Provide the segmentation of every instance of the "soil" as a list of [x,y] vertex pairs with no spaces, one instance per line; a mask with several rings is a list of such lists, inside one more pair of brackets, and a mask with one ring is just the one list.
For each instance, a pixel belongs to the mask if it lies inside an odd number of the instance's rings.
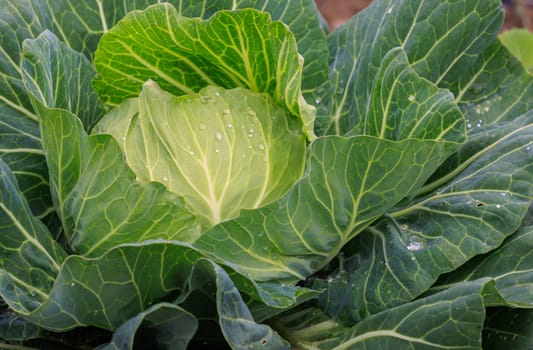
[[[317,5],[327,23],[331,31],[349,19],[354,15],[369,5],[372,0],[316,0]],[[526,28],[533,32],[533,0],[509,0],[504,2],[504,7],[506,11],[506,17],[502,30],[507,30],[511,28]]]

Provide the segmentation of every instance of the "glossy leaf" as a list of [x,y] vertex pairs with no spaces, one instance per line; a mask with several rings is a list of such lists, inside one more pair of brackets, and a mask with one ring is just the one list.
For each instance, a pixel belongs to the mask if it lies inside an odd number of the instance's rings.
[[477,60],[470,70],[461,76],[450,88],[454,94],[456,101],[465,115],[468,130],[470,135],[483,130],[485,126],[512,121],[519,116],[529,112],[533,107],[533,78],[525,71],[524,67],[499,41],[495,41],[478,56]]
[[329,59],[326,36],[315,1],[309,0],[291,0],[287,1],[267,0],[242,0],[238,1],[228,0],[181,0],[173,2],[181,15],[189,17],[200,17],[206,19],[210,17],[218,10],[230,10],[252,8],[269,13],[273,20],[284,22],[295,36],[298,47],[298,51],[304,59],[304,64],[302,74],[302,92],[308,103],[315,105],[318,114],[325,116],[329,115],[331,106],[326,102],[333,95],[328,82],[329,70]]
[[323,291],[284,284],[270,283],[257,283],[256,286],[258,294],[257,296],[253,293],[243,288],[241,283],[237,283],[239,290],[245,293],[249,294],[250,300],[247,304],[255,320],[258,322],[264,321],[281,313],[287,309],[292,308],[306,302],[317,298]]
[[[494,128],[492,135],[500,137],[475,153],[459,167],[453,171],[448,183],[437,191],[393,209],[382,219],[354,240],[344,252],[346,259],[332,282],[324,281],[316,283],[317,287],[328,288],[328,293],[323,299],[323,304],[331,314],[350,322],[354,322],[387,308],[410,301],[430,287],[441,274],[455,269],[474,256],[485,253],[497,247],[519,227],[533,197],[532,187],[533,173],[531,160],[533,136],[533,126],[527,125],[519,128],[503,127],[506,133]],[[480,145],[479,140],[473,140],[470,146],[468,142],[464,147]]]
[[237,219],[220,224],[201,236],[194,245],[214,258],[259,281],[278,280],[294,281],[303,279],[327,264],[346,242],[354,237],[373,221],[425,181],[451,145],[443,142],[416,140],[391,141],[365,136],[348,138],[336,137],[319,138],[312,144],[308,166],[309,172],[281,201],[255,211],[243,211]]
[[[43,336],[45,332],[41,328],[19,316],[14,313],[6,307],[0,314],[0,339],[7,341],[25,341],[25,340],[38,338]],[[3,343],[0,343],[0,347],[2,347]]]
[[[86,130],[90,129],[103,114],[103,110],[91,85],[95,72],[91,64],[80,54],[67,47],[64,43],[60,43],[55,35],[48,31],[44,31],[36,40],[28,39],[23,42],[24,56],[21,73],[24,85],[27,93],[37,106],[32,110],[39,110],[41,105],[47,108],[58,108],[75,113],[82,121]],[[50,170],[50,184],[53,201],[63,224],[63,229],[67,229],[67,236],[69,232],[63,219],[65,218],[64,205],[65,198],[72,189],[82,169],[79,160],[80,154],[74,151],[80,147],[87,147],[81,140],[81,135],[77,135],[70,149],[61,152],[62,144],[55,144],[56,152],[64,157],[55,161],[54,153],[48,154],[47,165]],[[67,135],[74,137],[71,130],[61,130]],[[65,172],[60,167],[67,163],[71,164]]]
[[[480,278],[491,277],[496,281],[496,289],[498,293],[498,298],[503,298],[507,306],[516,307],[533,308],[533,227],[529,226],[521,229],[510,237],[494,252],[477,257],[453,272],[440,279],[437,288],[444,288],[448,285],[456,284],[465,281],[472,281]],[[494,301],[498,303],[499,299]]]
[[[100,257],[90,258],[74,255],[68,256],[62,265],[53,287],[45,299],[38,302],[38,297],[32,296],[38,307],[32,311],[16,309],[18,312],[29,320],[46,329],[58,332],[65,331],[76,327],[95,326],[105,329],[115,329],[145,310],[151,305],[171,296],[177,296],[199,287],[191,282],[196,280],[206,284],[205,273],[205,264],[209,265],[198,252],[185,245],[170,241],[156,240],[137,244],[123,245],[110,250]],[[236,303],[250,327],[268,331],[267,326],[255,325],[240,295],[226,273],[216,266],[217,274],[224,274],[216,292],[222,298],[219,313],[221,318],[226,317],[227,327],[233,327],[231,318],[235,315],[230,303]],[[133,331],[130,327],[140,320],[136,319],[122,330],[127,338]],[[0,292],[4,299],[11,286],[4,283]],[[253,282],[241,276],[238,280],[241,285],[245,279],[253,289]],[[257,341],[261,341],[266,334],[261,330]],[[127,341],[119,333],[117,341]],[[239,337],[239,334],[231,334],[227,337]],[[274,339],[275,335],[271,334],[268,339]],[[262,300],[269,306],[269,300]],[[271,308],[277,306],[270,303]],[[44,290],[36,293],[46,293]],[[239,317],[235,322],[241,322]]]
[[226,279],[226,274],[231,280],[231,285],[237,287],[246,306],[256,322],[261,322],[284,311],[317,297],[321,291],[291,285],[272,283],[258,283],[228,267],[224,267],[225,272],[214,268],[213,261],[206,260],[194,266],[194,270],[189,279],[188,293],[176,299],[176,303],[191,311],[200,319],[216,321],[221,314],[217,312],[217,294],[225,289],[217,286],[217,278]]
[[203,219],[203,223],[207,227],[238,216],[241,209],[251,209],[266,205],[281,197],[303,175],[306,147],[305,136],[298,131],[302,127],[284,109],[276,105],[268,95],[255,93],[242,89],[225,90],[221,88],[210,87],[202,89],[199,94],[176,97],[161,90],[153,81],[146,83],[139,98],[128,101],[107,115],[98,126],[97,131],[112,134],[121,145],[127,161],[140,181],[157,181],[165,185],[169,191],[182,195],[188,206],[196,216]]
[[93,83],[99,95],[106,104],[117,106],[128,98],[138,96],[144,82],[151,78],[165,90],[177,95],[193,93],[208,85],[215,85],[227,88],[244,87],[256,92],[267,92],[279,104],[284,106],[303,121],[305,133],[312,137],[315,108],[306,103],[301,93],[302,65],[294,36],[281,22],[272,22],[269,15],[249,9],[231,12],[221,11],[206,21],[180,16],[175,7],[168,4],[153,5],[143,12],[132,12],[114,28],[103,36],[95,57],[95,65],[99,76]]
[[[92,342],[79,337],[77,345],[93,347],[95,338],[117,330],[109,348],[197,346],[209,335],[233,348],[381,349],[396,348],[528,348],[530,312],[491,307],[484,325],[486,306],[531,307],[529,263],[532,203],[533,80],[519,60],[496,39],[503,16],[500,0],[378,0],[327,38],[312,0],[175,0],[97,1],[0,0],[0,293],[11,309],[0,329],[0,337],[15,341],[51,335],[48,330],[64,332],[55,339],[66,345],[74,334],[93,334]],[[159,169],[166,144],[181,145],[184,157],[172,163],[190,170],[190,152],[223,155],[221,144],[235,134],[244,142],[224,149],[245,154],[270,142],[281,157],[269,157],[270,173],[260,163],[241,163],[239,157],[230,157],[232,173],[220,160],[207,178],[240,188],[242,198],[255,180],[276,190],[220,219],[200,218],[207,230],[202,232],[188,201],[165,188],[175,168],[154,178],[138,176],[147,164]],[[96,64],[117,71],[99,71],[100,93],[116,107],[105,121],[115,135],[86,135],[103,112],[89,83],[95,74],[92,62],[100,37],[104,37]],[[202,147],[187,149],[184,126],[168,110],[187,111],[186,100],[203,110],[186,113],[193,126],[205,125]],[[269,133],[260,135],[247,108],[264,113]],[[231,121],[201,124],[204,117],[224,117],[228,109]],[[159,145],[132,162],[132,154],[140,155],[153,139]],[[303,303],[321,295],[318,305],[331,315]],[[233,204],[239,200],[225,192],[216,197]],[[285,138],[287,134],[298,140],[299,153]],[[50,348],[46,340],[24,345]],[[138,62],[152,64],[158,71],[145,70]],[[141,124],[144,109],[153,117]],[[148,124],[157,119],[165,122],[157,128]],[[166,92],[156,89],[150,79],[157,81]],[[202,323],[214,321],[218,332]],[[250,128],[236,130],[237,120]],[[247,174],[248,183],[233,174]],[[188,177],[201,180],[196,172]]]
[[0,278],[1,282],[0,294],[3,300],[14,310],[21,313],[33,311],[42,302],[47,298],[48,292],[52,289],[55,278],[59,271],[62,262],[67,255],[54,240],[45,226],[38,219],[33,216],[26,200],[21,193],[17,181],[8,166],[0,159],[0,227],[2,234],[0,238]]
[[417,74],[443,88],[447,88],[460,78],[476,60],[476,55],[480,53],[496,35],[503,17],[500,0],[479,1],[463,0],[455,1],[423,0],[409,1],[384,0],[376,1],[330,35],[329,40],[330,54],[333,60],[330,81],[337,90],[332,101],[333,111],[330,118],[319,121],[322,131],[341,135],[363,124],[367,114],[373,89],[380,79],[379,71],[383,57],[393,48],[400,47],[406,52],[408,60]]
[[64,183],[64,191],[58,191],[63,195],[61,212],[69,244],[75,252],[96,257],[111,248],[124,243],[138,242],[150,239],[174,239],[190,242],[194,241],[199,233],[199,228],[193,216],[184,207],[183,200],[165,189],[160,183],[138,183],[134,173],[128,168],[118,145],[110,135],[87,136],[83,129],[80,120],[67,111],[47,108],[35,102],[41,121],[43,145],[47,153],[47,160],[51,165],[51,177],[58,186]]
[[46,165],[40,142],[37,120],[23,85],[20,64],[22,57],[21,46],[24,39],[37,37],[43,29],[43,22],[33,20],[37,17],[35,8],[27,1],[14,2],[6,0],[1,0],[0,5],[0,43],[0,116],[0,157],[12,170],[18,181],[22,186],[22,190],[34,214],[41,217],[49,215],[53,210],[49,189]]
[[40,306],[32,312],[22,313],[26,318],[44,328],[55,331],[65,331],[76,327],[93,325],[104,329],[114,329],[152,304],[183,288],[188,272],[200,255],[187,246],[162,241],[152,242],[148,241],[141,244],[117,247],[97,258],[89,258],[72,255],[65,260],[57,277],[53,288]]
[[190,286],[191,290],[200,290],[202,294],[203,305],[199,304],[194,310],[201,316],[205,311],[205,301],[212,298],[216,306],[218,317],[218,323],[226,340],[232,349],[253,349],[260,348],[289,349],[288,343],[283,339],[267,325],[256,323],[239,290],[237,286],[232,280],[227,272],[219,266],[207,260],[204,260],[195,265],[191,280]]
[[294,348],[331,350],[350,349],[392,349],[396,348],[445,349],[479,349],[481,345],[481,332],[485,315],[482,293],[487,281],[465,284],[401,306],[395,307],[369,317],[350,328],[336,322],[319,309],[306,309],[288,313],[273,321],[273,327],[285,336]]
[[449,91],[439,89],[431,83],[417,75],[413,68],[409,65],[405,51],[399,47],[388,52],[383,59],[375,77],[369,99],[365,116],[357,116],[362,119],[360,124],[356,124],[346,135],[353,135],[364,134],[392,140],[399,140],[411,138],[422,139],[443,140],[461,142],[465,140],[465,126],[463,116],[455,104],[453,98]]
[[110,343],[97,349],[102,350],[115,350],[132,349],[142,347],[156,349],[166,349],[171,350],[186,349],[189,342],[196,331],[198,322],[192,314],[173,304],[165,303],[159,303],[140,313],[123,324],[114,332],[113,337]]
[[57,37],[49,31],[45,31],[37,39],[24,41],[23,46],[24,58],[22,64],[23,79],[27,92],[32,95],[48,108],[60,108],[71,112],[79,117],[82,121],[86,130],[90,130],[95,123],[102,117],[104,111],[91,85],[96,73],[91,64],[83,55],[70,49],[63,43],[59,42]]
[[[50,30],[71,48],[84,54],[87,58],[92,59],[100,37],[130,11],[143,9],[156,2],[151,0],[119,3],[112,1],[85,1],[59,0],[51,2],[44,0],[23,0],[19,1],[1,0],[0,7],[5,10],[0,15],[0,39],[2,43],[0,55],[0,110],[3,117],[0,126],[0,156],[12,169],[24,192],[34,213],[43,218],[53,212],[49,191],[46,166],[40,144],[37,120],[23,86],[20,62],[22,58],[22,44],[25,39],[36,39],[44,30]],[[309,0],[290,1],[281,3],[277,1],[246,1],[236,4],[232,1],[217,0],[204,3],[200,1],[172,1],[187,16],[208,18],[217,9],[237,7],[241,8],[252,7],[270,12],[274,19],[284,21],[296,35],[300,52],[304,56],[306,63],[304,67],[304,94],[309,101],[317,100],[317,90],[326,91],[326,77],[328,73],[328,64],[324,32],[319,26],[319,16],[313,1]],[[81,108],[96,108],[98,104],[92,104]],[[327,110],[323,110],[321,114],[328,114]],[[318,106],[325,109],[325,103]]]

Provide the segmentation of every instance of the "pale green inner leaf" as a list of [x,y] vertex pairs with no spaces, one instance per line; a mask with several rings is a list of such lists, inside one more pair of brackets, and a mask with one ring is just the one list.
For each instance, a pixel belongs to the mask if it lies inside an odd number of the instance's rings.
[[255,93],[241,89],[225,90],[221,88],[208,87],[195,94],[177,97],[163,91],[153,82],[148,81],[138,99],[131,99],[107,115],[97,127],[98,132],[110,133],[119,141],[130,165],[140,181],[157,181],[163,184],[171,191],[182,195],[193,212],[202,219],[206,227],[237,216],[240,210],[260,207],[282,196],[303,173],[306,142],[299,124],[285,109],[276,105],[268,95]]

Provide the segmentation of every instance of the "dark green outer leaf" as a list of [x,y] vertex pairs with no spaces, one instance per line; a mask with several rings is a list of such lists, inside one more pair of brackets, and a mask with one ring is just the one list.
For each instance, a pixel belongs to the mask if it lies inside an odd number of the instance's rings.
[[21,57],[21,44],[24,39],[37,37],[43,29],[43,22],[36,20],[39,10],[30,5],[29,1],[24,0],[15,2],[6,0],[1,0],[0,5],[0,63],[0,134],[0,158],[9,165],[21,186],[34,214],[43,217],[53,212],[49,190],[47,171],[43,153],[40,144],[37,120],[23,86],[20,69]]
[[107,250],[123,243],[140,242],[149,239],[173,239],[189,242],[193,242],[200,232],[195,219],[185,207],[181,198],[169,192],[160,183],[138,183],[134,174],[127,166],[119,146],[110,135],[96,135],[88,137],[78,119],[67,111],[47,108],[35,100],[35,106],[40,117],[44,149],[47,151],[47,159],[50,166],[51,177],[58,186],[57,192],[61,195],[60,209],[70,247],[76,252],[90,256],[98,256]]
[[[67,213],[65,206],[65,202],[68,196],[78,182],[88,160],[89,143],[79,121],[76,116],[71,115],[66,111],[53,109],[49,109],[41,104],[36,98],[34,104],[37,109],[41,109],[40,113],[41,117],[40,128],[44,131],[50,130],[50,132],[44,132],[42,140],[43,146],[47,151],[46,162],[49,170],[50,184],[50,190],[53,196],[57,211],[62,222],[62,228],[67,239],[69,239],[73,233],[73,227],[66,222]],[[64,141],[69,143],[67,148],[64,147]]]
[[437,190],[451,180],[467,167],[481,155],[485,153],[483,150],[490,150],[500,140],[509,138],[513,133],[530,125],[533,121],[533,110],[518,116],[512,120],[499,122],[494,124],[485,125],[477,127],[476,131],[469,134],[467,142],[461,145],[458,151],[448,158],[432,176],[428,182],[419,191],[418,195],[422,196]]
[[256,323],[248,308],[245,304],[237,287],[221,267],[209,261],[205,261],[195,266],[196,272],[204,276],[209,273],[215,281],[217,289],[216,292],[216,302],[219,319],[219,323],[225,338],[233,349],[239,350],[271,348],[274,349],[290,349],[289,344],[268,326]]
[[[7,308],[0,313],[0,339],[7,341],[21,341],[38,338],[44,335],[43,329],[15,314]],[[0,348],[2,345],[0,342]]]
[[[87,129],[101,116],[102,111],[90,84],[94,76],[94,70],[82,55],[70,49],[58,41],[57,37],[49,31],[44,31],[36,40],[26,39],[23,44],[25,51],[21,72],[23,81],[27,89],[26,93],[33,101],[32,110],[39,109],[41,105],[50,108],[61,108],[81,112],[80,116]],[[64,200],[75,184],[82,170],[82,162],[80,165],[80,148],[85,152],[87,145],[82,140],[82,134],[77,135],[72,129],[65,130],[56,125],[53,127],[72,138],[71,147],[62,151],[62,145],[58,143],[54,144],[52,152],[50,144],[46,165],[49,169],[50,183],[50,190],[55,207],[68,237],[70,230],[65,223]],[[60,159],[55,159],[54,154],[61,154]],[[69,164],[68,168],[62,169],[63,164]],[[85,86],[77,84],[85,81]],[[41,120],[42,124],[46,120]]]
[[472,281],[480,278],[491,277],[496,281],[496,287],[498,294],[494,302],[499,303],[499,298],[503,298],[507,306],[518,307],[533,308],[533,226],[524,227],[507,239],[497,250],[473,259],[458,269],[441,278],[438,282],[437,289],[446,288],[446,286],[459,283],[465,281]]
[[447,184],[437,192],[398,206],[390,211],[389,215],[357,237],[344,251],[346,258],[337,276],[331,281],[320,281],[315,286],[329,289],[321,300],[324,307],[333,315],[347,322],[355,322],[377,312],[412,300],[430,287],[440,274],[454,270],[474,256],[485,253],[499,246],[505,238],[518,229],[533,197],[533,164],[531,160],[533,145],[533,125],[527,125],[517,129],[504,127],[505,133],[495,132],[500,138],[485,148],[479,149],[465,165],[457,169]]
[[233,276],[232,277],[241,292],[249,293],[251,300],[247,304],[254,318],[257,322],[261,322],[279,314],[289,307],[293,307],[315,298],[322,294],[321,290],[310,289],[289,285],[273,283],[257,283],[256,286],[258,293],[258,297],[243,288],[241,283]]
[[[90,129],[93,125],[103,115],[103,109],[91,85],[95,72],[92,66],[83,55],[68,48],[64,43],[60,43],[55,35],[47,30],[36,39],[26,39],[23,44],[24,52],[21,71],[23,83],[27,89],[26,93],[40,103],[50,108],[60,108],[73,112],[82,120],[85,129]],[[68,170],[74,170],[72,174],[68,172],[58,176],[59,170],[51,171],[50,187],[47,191],[47,197],[51,192],[54,206],[60,218],[64,217],[63,209],[65,196],[72,187],[72,180],[76,180],[80,170],[75,163]],[[53,219],[45,222],[52,231],[56,237],[63,239],[62,233],[67,226],[63,222],[63,228],[58,228],[56,222],[61,221],[56,215],[52,215]],[[57,167],[56,163],[48,163],[47,167]],[[23,188],[28,184],[22,183]]]
[[284,199],[255,211],[243,211],[238,219],[220,224],[201,236],[194,245],[212,257],[259,281],[278,280],[299,281],[321,268],[337,253],[344,244],[423,182],[442,160],[447,148],[453,146],[447,143],[417,140],[390,141],[366,136],[359,136],[350,138],[334,137],[319,138],[312,144],[308,168],[309,172],[289,193]]
[[[330,80],[336,91],[333,102],[333,112],[330,119],[319,121],[323,130],[330,133],[343,134],[362,122],[358,119],[366,115],[369,98],[375,77],[383,57],[394,47],[403,47],[416,73],[441,87],[448,88],[464,74],[476,60],[476,56],[487,46],[496,35],[503,17],[500,0],[467,0],[451,1],[429,0],[385,0],[373,2],[369,7],[333,33],[328,37],[333,66]],[[446,22],[441,19],[446,16]]]
[[59,271],[61,263],[65,257],[65,253],[54,240],[44,225],[32,215],[27,202],[21,193],[15,178],[7,165],[0,159],[0,229],[1,233],[0,238],[0,294],[6,303],[14,310],[21,313],[30,312],[46,299],[47,295],[52,288],[56,276]]
[[174,243],[149,241],[136,245],[126,245],[111,250],[101,257],[92,259],[71,255],[65,260],[57,277],[53,288],[45,301],[33,312],[23,314],[27,319],[47,329],[55,331],[65,331],[75,327],[91,325],[106,329],[114,329],[155,302],[183,288],[190,267],[202,256],[187,246]]
[[389,51],[382,60],[370,93],[365,116],[358,116],[361,120],[361,124],[353,127],[346,135],[354,135],[363,134],[393,140],[399,140],[411,138],[453,141],[460,142],[465,141],[465,130],[464,117],[455,104],[453,98],[449,91],[438,88],[430,82],[420,77],[408,63],[406,53],[402,48],[397,47]]
[[487,310],[487,318],[483,332],[483,350],[499,350],[503,349],[526,350],[533,348],[533,310],[529,309],[511,309],[501,307]]
[[[175,296],[181,304],[191,291],[202,286],[207,282],[216,278],[211,273],[216,270],[217,277],[217,296],[222,304],[218,305],[220,317],[225,319],[223,327],[237,327],[245,319],[244,323],[249,330],[255,329],[254,341],[262,342],[263,338],[275,343],[280,340],[266,326],[255,324],[236,287],[245,290],[254,298],[270,307],[288,308],[306,298],[301,291],[302,298],[287,302],[291,295],[291,291],[282,291],[288,296],[279,295],[267,298],[260,288],[251,281],[232,272],[231,276],[235,279],[236,284],[230,280],[228,274],[211,262],[204,259],[202,255],[189,246],[176,242],[157,240],[117,247],[96,258],[89,258],[73,255],[66,258],[51,290],[44,300],[38,303],[38,297],[32,296],[38,308],[33,311],[17,309],[19,313],[34,323],[46,329],[58,332],[89,325],[111,330],[116,329],[154,303]],[[228,340],[233,341],[252,342],[238,338],[242,335],[228,330]],[[0,291],[0,295],[5,298],[11,287],[5,280]],[[129,324],[125,332],[133,331]],[[315,295],[314,291],[309,291],[310,297]],[[204,299],[203,310],[204,314],[206,304]]]
[[512,121],[517,117],[533,109],[533,78],[525,70],[521,63],[511,55],[508,51],[497,39],[479,55],[477,60],[470,70],[458,79],[450,88],[456,97],[456,101],[464,113],[469,133],[474,134],[480,131],[487,125]]
[[22,71],[24,84],[28,93],[32,95],[48,108],[59,108],[70,111],[82,120],[85,130],[90,130],[95,123],[102,117],[104,111],[91,85],[96,73],[90,62],[81,54],[68,48],[64,43],[59,42],[57,37],[47,29],[36,39],[23,41],[24,58],[22,62]]
[[287,313],[272,322],[274,328],[289,340],[295,348],[332,350],[351,349],[472,349],[481,349],[481,332],[485,314],[482,294],[489,280],[483,280],[462,285],[407,304],[389,309],[369,317],[350,328],[337,323],[321,311],[311,309]]
[[150,307],[129,320],[120,326],[114,333],[110,344],[102,347],[98,347],[98,350],[119,350],[132,349],[141,347],[155,349],[162,349],[175,350],[186,349],[189,342],[196,331],[198,323],[194,316],[180,307],[169,303],[160,303]]

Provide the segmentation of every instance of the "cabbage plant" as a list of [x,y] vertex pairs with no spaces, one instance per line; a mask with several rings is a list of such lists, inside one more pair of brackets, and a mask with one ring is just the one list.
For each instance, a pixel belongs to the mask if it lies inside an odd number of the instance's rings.
[[497,37],[504,16],[500,0],[379,0],[329,34],[312,0],[207,0],[139,1],[0,0],[0,313],[0,347],[10,349],[184,349],[217,348],[252,349],[524,349],[533,347],[533,222],[530,207],[533,196],[533,78]]

